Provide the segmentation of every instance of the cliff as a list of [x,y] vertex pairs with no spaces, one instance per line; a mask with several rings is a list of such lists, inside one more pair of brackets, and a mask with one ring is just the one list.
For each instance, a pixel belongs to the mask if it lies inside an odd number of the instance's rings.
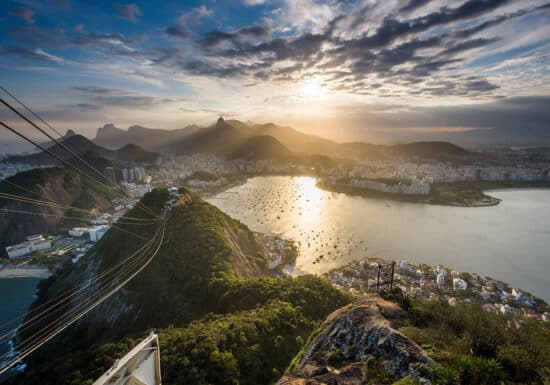
[[[18,384],[69,384],[90,382],[110,366],[119,354],[135,344],[135,339],[153,329],[162,335],[163,378],[166,383],[213,384],[268,384],[277,380],[317,323],[337,308],[350,302],[350,296],[336,289],[325,279],[309,276],[282,279],[272,278],[265,259],[266,250],[259,237],[242,224],[232,219],[213,206],[182,190],[182,198],[172,209],[166,221],[166,236],[156,256],[140,274],[114,295],[29,358],[27,371],[11,381]],[[113,227],[76,266],[58,271],[41,285],[39,297],[33,308],[121,263],[123,259],[141,247],[145,241]],[[155,190],[144,197],[141,202],[158,213],[168,198],[167,190]],[[142,238],[153,239],[158,224],[142,226],[121,226],[123,230],[130,230]],[[120,278],[115,277],[107,283],[99,282],[92,292],[104,289]],[[71,299],[73,307],[84,301],[90,292]],[[134,217],[145,215],[135,208],[126,215]],[[29,336],[34,330],[27,330]]]
[[385,300],[375,295],[370,295],[330,314],[320,327],[318,332],[304,349],[302,355],[295,360],[294,368],[279,381],[276,385],[301,385],[305,383],[310,385],[333,384],[360,385],[367,383],[377,383],[382,376],[391,378],[392,382],[407,377],[416,379],[420,384],[429,384],[432,376],[428,366],[434,361],[413,341],[392,327],[392,320],[407,317],[406,313],[394,303]]

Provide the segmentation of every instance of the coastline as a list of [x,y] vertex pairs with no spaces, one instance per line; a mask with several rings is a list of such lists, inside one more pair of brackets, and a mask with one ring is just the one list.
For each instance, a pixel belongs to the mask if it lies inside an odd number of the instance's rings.
[[411,195],[387,193],[374,190],[360,188],[344,185],[330,185],[322,179],[318,179],[316,186],[324,190],[343,193],[351,195],[358,195],[373,198],[397,201],[435,205],[462,207],[489,207],[499,205],[501,200],[492,196],[487,194],[493,191],[531,189],[550,189],[550,182],[469,182],[438,184],[434,184],[430,193],[426,195]]
[[24,278],[28,277],[39,278],[44,279],[50,277],[52,273],[49,268],[39,265],[5,265],[0,267],[0,279],[19,278]]

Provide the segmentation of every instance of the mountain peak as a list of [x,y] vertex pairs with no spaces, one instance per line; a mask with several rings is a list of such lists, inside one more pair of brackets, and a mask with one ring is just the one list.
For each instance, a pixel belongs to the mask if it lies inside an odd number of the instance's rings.
[[107,123],[102,127],[98,128],[96,135],[96,139],[101,138],[107,138],[115,136],[119,134],[124,131],[113,124],[111,123]]

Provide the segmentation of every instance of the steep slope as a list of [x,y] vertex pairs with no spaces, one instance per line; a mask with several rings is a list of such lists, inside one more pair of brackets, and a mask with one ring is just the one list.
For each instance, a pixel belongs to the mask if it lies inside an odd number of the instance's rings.
[[376,295],[372,295],[363,298],[354,304],[340,309],[328,316],[317,333],[305,348],[294,368],[277,383],[277,385],[297,385],[305,383],[306,378],[308,384],[315,385],[330,383],[353,385],[384,383],[391,383],[405,377],[414,378],[418,382],[426,384],[433,378],[428,366],[433,363],[426,353],[413,341],[392,327],[392,322],[387,318],[405,317],[406,313],[393,303],[384,300]]
[[263,135],[259,136],[255,136],[246,140],[233,151],[229,156],[230,159],[259,160],[269,159],[278,160],[282,160],[290,158],[293,155],[291,151],[283,145],[276,139],[268,135]]
[[158,154],[154,152],[148,151],[137,145],[133,144],[128,144],[110,153],[114,155],[109,159],[125,162],[153,162],[158,158]]
[[[272,382],[278,378],[316,323],[336,308],[350,302],[350,296],[334,289],[328,281],[315,277],[306,277],[282,279],[259,277],[267,272],[262,254],[263,246],[247,228],[196,197],[184,192],[180,203],[173,208],[167,222],[166,238],[155,258],[147,268],[121,291],[31,357],[27,371],[12,381],[19,384],[60,384],[83,383],[92,379],[111,365],[113,359],[136,342],[127,337],[140,337],[152,328],[160,332],[163,346],[163,378],[166,383],[221,384],[255,384]],[[122,258],[139,248],[144,241],[112,228],[101,240],[94,251],[82,259],[76,269],[60,271],[43,284],[39,299],[33,307],[120,262]],[[157,190],[143,197],[142,203],[158,212],[167,198],[166,191]],[[139,235],[149,238],[157,226],[151,225],[130,228]],[[133,209],[128,215],[139,216],[140,212]],[[74,298],[76,304],[84,298]]]
[[181,129],[169,130],[147,128],[137,125],[129,127],[128,130],[123,130],[114,126],[113,124],[107,124],[102,127],[98,128],[96,136],[93,141],[99,145],[111,149],[115,149],[130,144],[137,145],[151,151],[158,151],[169,145],[197,132],[200,128],[194,124]]
[[359,385],[391,384],[396,385],[443,384],[458,385],[462,384],[475,385],[524,384],[530,383],[545,384],[550,378],[550,326],[546,323],[522,317],[509,318],[499,313],[486,312],[479,305],[469,304],[450,305],[446,299],[425,300],[406,297],[396,290],[391,293],[383,293],[384,297],[396,302],[390,302],[374,294],[370,294],[331,314],[313,334],[292,362],[287,373],[276,385],[311,385],[334,384]]
[[[135,145],[125,146],[117,150],[109,150],[97,145],[82,135],[72,135],[61,141],[62,144],[80,157],[86,156],[97,158],[103,158],[108,160],[129,162],[134,161],[139,161],[154,162],[158,156],[157,153],[147,151]],[[20,162],[35,165],[53,165],[61,163],[43,150],[29,155],[21,156],[14,156],[7,159],[8,162]],[[65,151],[61,145],[55,144],[47,149],[64,160],[69,160],[73,157],[69,152]]]
[[237,124],[232,121],[226,121],[222,118],[219,118],[216,124],[210,127],[201,130],[170,146],[171,150],[178,154],[184,154],[207,153],[219,155],[227,155],[245,140],[250,137],[250,131],[247,127]]
[[[49,200],[65,205],[94,210],[102,210],[110,207],[112,193],[105,188],[82,176],[74,171],[63,168],[44,168],[23,172],[9,178],[7,180],[37,194],[37,196],[6,183],[0,183],[0,192],[36,199]],[[0,246],[2,255],[5,251],[4,246],[24,240],[26,236],[36,233],[45,233],[58,230],[65,226],[79,222],[78,220],[72,221],[62,220],[58,216],[63,215],[79,217],[83,214],[69,210],[14,201],[0,198]],[[36,212],[40,215],[2,211],[2,209]]]

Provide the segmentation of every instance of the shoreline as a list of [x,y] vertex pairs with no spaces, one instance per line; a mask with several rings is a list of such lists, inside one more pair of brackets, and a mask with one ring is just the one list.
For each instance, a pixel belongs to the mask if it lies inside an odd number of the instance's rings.
[[329,185],[322,176],[307,174],[270,174],[261,173],[257,174],[247,174],[222,186],[196,191],[203,199],[208,199],[231,188],[244,184],[251,178],[259,177],[282,176],[296,177],[305,176],[316,178],[316,187],[326,191],[341,193],[354,196],[362,196],[377,199],[385,199],[400,202],[418,203],[432,205],[470,208],[491,207],[499,205],[502,200],[489,194],[494,191],[533,189],[550,189],[550,181],[530,181],[520,182],[500,181],[492,182],[486,181],[446,183],[434,183],[429,194],[425,195],[411,195],[387,193],[375,190],[361,188],[345,185]]
[[38,265],[5,265],[0,267],[0,279],[21,278],[37,278],[44,279],[49,277],[53,274],[50,269],[44,266]]
[[[473,208],[478,207],[491,207],[499,205],[503,201],[488,194],[495,192],[509,190],[516,190],[533,189],[546,190],[550,189],[550,182],[522,182],[518,183],[502,182],[485,182],[434,184],[431,192],[426,195],[415,195],[395,194],[343,185],[330,185],[326,183],[320,178],[315,185],[322,190],[336,192],[350,195],[361,196],[377,199],[385,199],[394,201],[426,204],[433,205]],[[457,199],[441,196],[444,194],[450,193],[458,194]],[[473,194],[474,196],[466,198],[467,194]]]

